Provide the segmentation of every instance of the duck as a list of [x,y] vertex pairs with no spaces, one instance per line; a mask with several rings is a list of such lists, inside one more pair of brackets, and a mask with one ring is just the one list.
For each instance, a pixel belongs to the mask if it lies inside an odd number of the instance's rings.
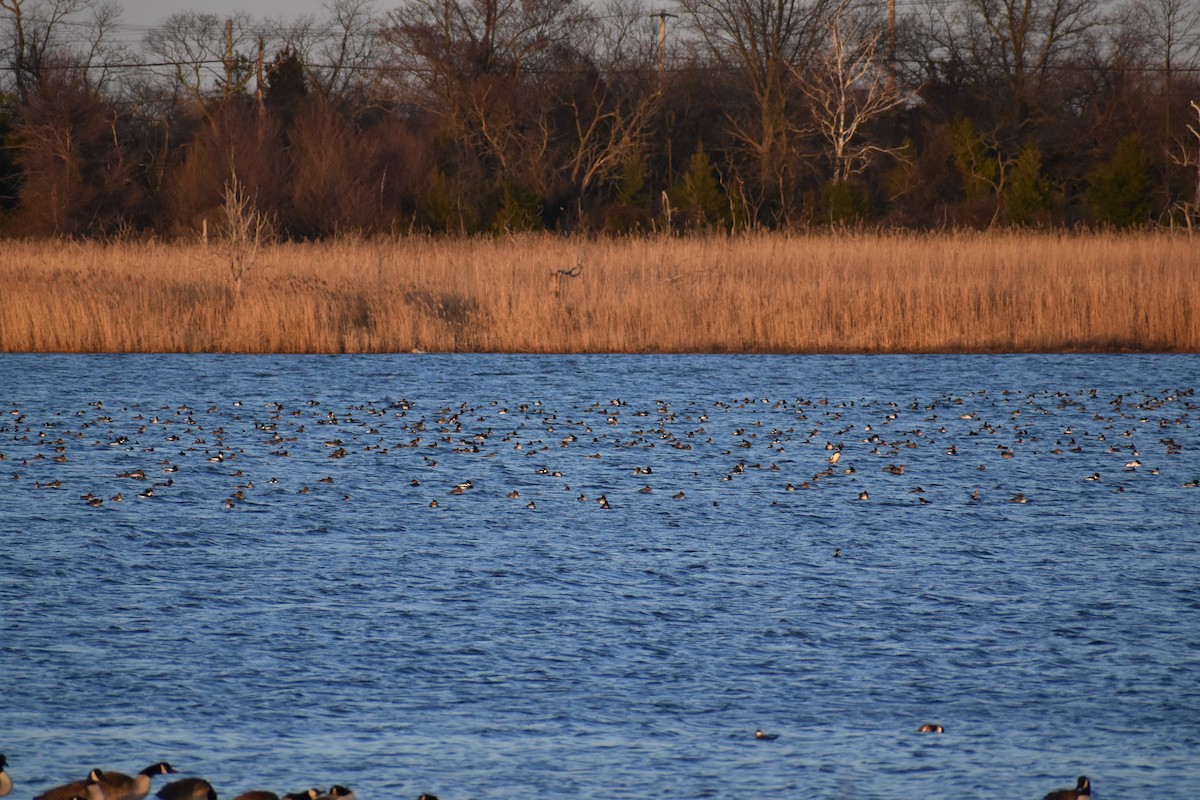
[[355,795],[353,791],[347,787],[335,784],[325,793],[320,795],[319,800],[355,800]]
[[7,763],[5,756],[0,753],[0,797],[6,796],[12,791],[13,783],[10,775],[4,770]]
[[209,782],[201,778],[192,777],[178,780],[169,783],[160,789],[156,796],[162,800],[217,800],[217,794]]
[[70,800],[81,797],[87,800],[107,800],[103,787],[104,773],[99,769],[92,769],[86,779],[75,781],[52,788],[36,796],[33,800]]
[[944,729],[942,725],[933,723],[927,723],[922,725],[918,728],[918,732],[925,733],[936,733],[940,734],[944,733]]
[[1045,796],[1044,800],[1090,800],[1090,780],[1085,776],[1078,776],[1076,785],[1074,789],[1059,789],[1052,791]]
[[778,734],[769,734],[760,729],[756,729],[754,736],[758,740],[770,741],[778,738]]
[[107,800],[143,800],[150,792],[152,776],[170,774],[177,772],[167,762],[158,762],[143,769],[134,777],[117,772],[105,771],[100,783]]

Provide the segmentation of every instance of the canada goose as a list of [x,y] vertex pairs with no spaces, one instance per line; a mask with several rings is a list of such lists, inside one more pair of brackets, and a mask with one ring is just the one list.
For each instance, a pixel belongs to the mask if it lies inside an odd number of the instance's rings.
[[170,774],[176,772],[167,762],[158,762],[140,771],[135,778],[118,772],[105,771],[100,783],[107,800],[142,800],[149,794],[152,776]]
[[86,779],[72,782],[52,788],[36,796],[33,800],[72,800],[77,797],[82,797],[86,800],[107,800],[102,783],[105,774],[99,769],[92,769]]
[[263,790],[253,790],[241,794],[234,798],[234,800],[280,800],[279,796],[275,793]]
[[156,796],[162,800],[217,800],[217,794],[209,782],[200,778],[184,778],[167,784],[160,789]]
[[321,794],[319,790],[315,787],[311,787],[305,791],[289,793],[282,796],[281,800],[317,800]]
[[1075,789],[1060,789],[1052,791],[1045,796],[1044,800],[1090,800],[1090,784],[1089,779],[1085,776],[1079,776]]
[[918,732],[925,733],[936,733],[940,734],[944,733],[943,725],[931,723],[927,723],[919,726]]
[[0,753],[0,798],[12,792],[13,784],[11,778],[5,770],[6,763],[6,759],[4,755]]

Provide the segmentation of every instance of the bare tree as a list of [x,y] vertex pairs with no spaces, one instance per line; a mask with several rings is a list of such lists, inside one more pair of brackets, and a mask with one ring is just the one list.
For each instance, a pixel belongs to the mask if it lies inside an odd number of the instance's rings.
[[146,36],[145,48],[161,61],[170,64],[168,80],[190,97],[204,116],[211,120],[209,102],[214,98],[227,100],[242,90],[253,77],[252,61],[247,54],[253,48],[249,15],[241,14],[225,20],[212,13],[181,12],[173,15]]
[[905,101],[905,96],[889,78],[887,64],[880,60],[879,46],[885,34],[879,19],[864,6],[846,2],[834,9],[829,18],[824,45],[805,72],[797,74],[800,86],[809,103],[814,127],[828,147],[834,183],[843,183],[866,168],[875,155],[896,150],[875,143],[866,135],[866,128],[879,117]]
[[1102,22],[1100,0],[924,0],[926,50],[971,75],[977,87],[985,89],[993,84],[1003,88],[1003,96],[990,99],[1005,110],[1003,123],[1012,130],[1017,130],[1038,119],[1049,88],[1062,81],[1061,69],[1070,65],[1071,58],[1092,43],[1086,34]]
[[454,159],[473,163],[495,182],[517,182],[546,194],[558,180],[553,155],[561,124],[548,99],[581,68],[577,43],[588,12],[570,0],[409,0],[391,15],[383,36],[389,47],[395,77],[393,88],[398,98],[440,122],[441,132],[451,144]]
[[317,89],[327,97],[346,97],[355,83],[366,83],[362,71],[376,65],[379,59],[378,14],[374,0],[328,0],[324,6],[328,15],[322,27],[330,29],[331,35],[318,46],[313,59],[318,66],[310,66],[310,76]]
[[[1174,78],[1178,70],[1193,68],[1200,57],[1200,5],[1192,0],[1134,0],[1131,11],[1148,43],[1151,57],[1162,69],[1164,97],[1171,98]],[[1168,116],[1167,130],[1170,125]]]
[[103,234],[125,224],[137,211],[139,190],[132,178],[136,167],[133,159],[127,158],[116,110],[88,81],[85,67],[52,59],[17,111],[21,120],[16,129],[17,158],[22,170],[19,219],[23,230],[50,235],[80,235]]
[[[1179,72],[1194,69],[1200,61],[1200,4],[1192,0],[1133,0],[1124,10],[1122,17],[1126,27],[1134,31],[1143,44],[1146,60],[1161,70],[1162,86],[1162,134],[1164,143],[1172,142],[1174,135],[1172,116],[1176,77]],[[1164,177],[1169,176],[1169,170],[1164,170]]]
[[266,26],[277,48],[294,51],[305,65],[306,79],[319,95],[327,99],[347,99],[359,89],[370,85],[375,70],[380,66],[383,49],[380,34],[380,14],[375,0],[325,0],[322,4],[323,14],[268,21]]
[[235,168],[231,166],[230,177],[224,188],[221,207],[222,217],[222,258],[229,271],[231,285],[235,299],[240,296],[243,281],[254,267],[261,248],[269,242],[271,227],[269,218],[257,208],[256,199],[239,179]]
[[1196,124],[1187,123],[1186,127],[1188,131],[1195,140],[1195,153],[1193,154],[1187,142],[1182,140],[1178,142],[1178,154],[1172,154],[1172,158],[1178,166],[1195,169],[1195,185],[1193,198],[1189,201],[1185,200],[1176,203],[1174,207],[1182,212],[1186,224],[1189,231],[1193,230],[1195,225],[1200,222],[1200,103],[1193,101],[1189,104],[1196,116]]
[[97,88],[108,80],[107,64],[123,53],[111,38],[121,14],[121,7],[113,0],[42,0],[31,3],[27,0],[0,0],[0,18],[8,16],[10,24],[7,31],[0,32],[0,48],[13,78],[13,88],[19,100],[23,101],[36,83],[45,65],[53,58],[58,69],[65,64],[82,65],[85,69],[84,76]]
[[803,70],[818,47],[824,30],[823,22],[831,0],[675,0],[719,66],[735,70],[745,87],[752,111],[744,117],[730,114],[728,122],[733,133],[752,153],[757,165],[759,188],[780,207],[786,207],[793,177],[789,170],[792,82],[793,69]]

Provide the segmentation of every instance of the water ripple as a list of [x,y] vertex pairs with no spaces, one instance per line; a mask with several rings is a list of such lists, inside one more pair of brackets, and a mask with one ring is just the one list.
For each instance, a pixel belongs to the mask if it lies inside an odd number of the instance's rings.
[[[0,714],[10,766],[26,796],[99,765],[132,772],[161,757],[229,792],[346,783],[362,797],[672,796],[896,797],[971,792],[1035,797],[1086,772],[1104,796],[1143,796],[1196,782],[1200,710],[1199,606],[1200,504],[1195,357],[506,357],[0,356],[6,374],[18,376],[0,424],[0,472],[8,483],[0,509],[0,666],[10,679]],[[923,722],[944,724],[944,735],[916,734]],[[780,736],[757,742],[756,727]]]

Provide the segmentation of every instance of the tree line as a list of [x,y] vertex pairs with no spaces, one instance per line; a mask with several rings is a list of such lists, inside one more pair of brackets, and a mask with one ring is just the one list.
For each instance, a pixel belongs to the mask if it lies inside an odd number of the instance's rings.
[[193,237],[243,224],[286,240],[404,232],[729,230],[863,224],[918,228],[1017,226],[1190,227],[1200,220],[1200,4],[1186,0],[936,0],[663,0],[663,6],[620,0],[599,7],[574,0],[405,0],[386,10],[371,0],[328,0],[321,14],[275,21],[186,11],[148,30],[122,24],[119,7],[102,0],[0,0],[0,235],[90,237],[141,235]]

